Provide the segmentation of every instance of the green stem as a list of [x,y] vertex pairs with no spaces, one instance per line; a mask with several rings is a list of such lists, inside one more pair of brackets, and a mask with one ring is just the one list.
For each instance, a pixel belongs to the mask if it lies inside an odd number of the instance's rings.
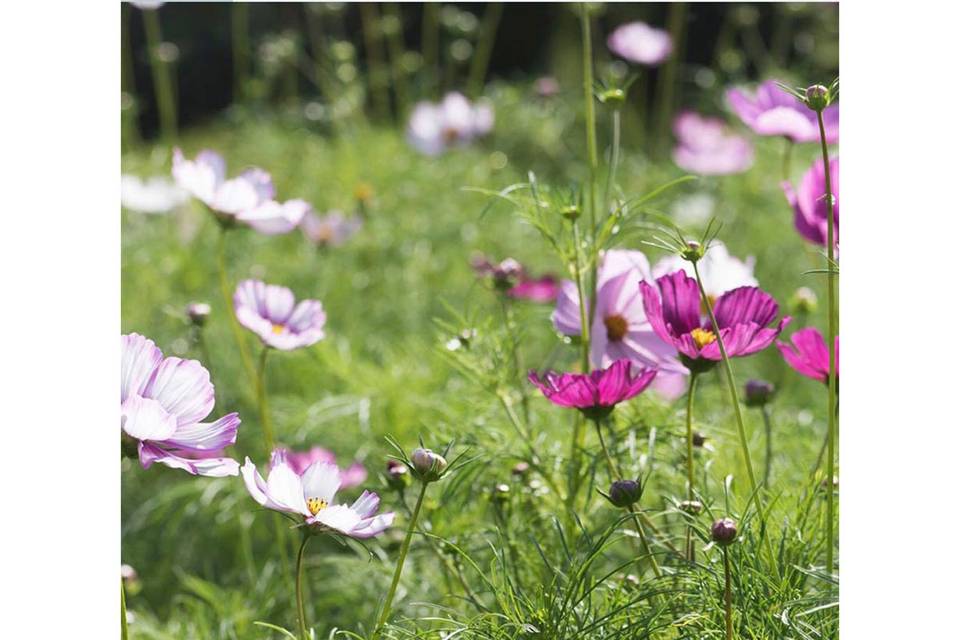
[[[693,417],[694,398],[698,374],[691,370],[687,397],[686,418],[687,480],[687,500],[692,502],[695,498],[694,484],[695,480],[694,465],[694,447]],[[695,559],[695,547],[693,539],[693,528],[691,523],[686,532],[686,557],[692,563]]]
[[231,5],[231,40],[233,59],[234,84],[233,91],[235,102],[242,102],[246,96],[247,79],[249,62],[249,5],[243,2],[236,2]]
[[619,108],[614,108],[612,115],[612,124],[613,132],[610,165],[602,202],[608,212],[613,208],[610,202],[610,194],[612,186],[615,184],[616,176],[619,163],[621,131],[621,114]]
[[[827,243],[828,323],[827,348],[829,356],[828,393],[827,475],[828,483],[832,483],[835,471],[835,434],[837,427],[837,414],[835,406],[837,398],[836,351],[834,347],[837,333],[837,306],[835,286],[836,282],[834,247],[835,243],[834,201],[832,190],[828,149],[826,139],[822,110],[817,112],[828,208]],[[827,485],[831,488],[827,493],[827,514],[826,531],[827,553],[827,571],[832,573],[834,569],[834,521],[835,499],[831,484]]]
[[769,481],[772,462],[772,427],[768,409],[766,405],[761,405],[761,411],[764,422],[766,442],[765,460],[763,482],[764,486],[769,487]]
[[226,241],[227,229],[221,226],[217,255],[217,261],[219,280],[221,292],[225,306],[224,311],[230,319],[231,326],[244,368],[252,384],[256,387],[257,382],[256,373],[240,326],[233,310],[233,303],[228,280],[226,266]]
[[127,620],[127,612],[125,600],[125,590],[122,577],[121,580],[121,640],[128,640],[129,634]]
[[[583,286],[583,276],[581,266],[581,241],[578,221],[573,221],[574,246],[574,273],[577,289],[581,328],[581,370],[583,374],[590,374],[590,324],[588,316],[588,305]],[[570,457],[571,462],[568,495],[568,506],[571,511],[579,488],[579,474],[581,466],[581,454],[585,438],[584,419],[578,415],[572,435]]]
[[373,640],[378,637],[381,629],[386,622],[390,614],[392,605],[405,561],[420,512],[428,484],[422,481],[420,492],[410,520],[406,534],[401,547],[400,552],[392,581],[387,594],[383,607],[372,636]]
[[488,4],[482,20],[477,48],[471,62],[468,79],[468,95],[475,100],[482,95],[490,59],[503,9],[503,4],[498,2]]
[[162,35],[157,10],[142,10],[149,55],[162,137],[168,142],[172,142],[176,138],[177,120],[176,107],[171,76],[167,65],[160,59],[159,50],[162,43]]
[[269,411],[266,384],[266,365],[269,348],[264,345],[258,362],[257,375],[257,383],[256,387],[258,406],[263,434],[268,456],[273,451],[275,444],[274,434]]
[[387,48],[389,56],[398,117],[403,118],[407,112],[408,98],[408,89],[402,60],[404,52],[403,31],[403,24],[401,15],[396,3],[384,3],[385,14],[393,23],[392,27],[387,35]]
[[792,152],[795,145],[793,141],[789,138],[784,138],[786,146],[785,147],[782,160],[782,176],[784,181],[789,181],[791,177],[791,168]]
[[421,31],[423,66],[424,72],[427,77],[427,85],[431,90],[431,94],[436,96],[435,92],[440,83],[440,72],[438,67],[439,53],[439,3],[428,2],[423,4],[423,15]]
[[305,534],[301,543],[297,557],[296,568],[296,595],[298,618],[298,624],[301,640],[310,640],[307,627],[303,597],[302,583],[303,565],[303,561],[307,544],[311,536],[310,534]]
[[670,5],[668,20],[668,28],[673,45],[673,51],[660,73],[657,88],[657,96],[659,100],[657,122],[655,132],[655,151],[660,152],[663,148],[670,130],[670,121],[674,111],[676,79],[682,56],[682,52],[686,29],[686,17],[687,5],[683,3],[674,3]]
[[731,573],[727,548],[723,546],[723,554],[725,581],[724,596],[725,610],[726,640],[733,640],[732,596]]
[[362,28],[366,52],[370,91],[373,96],[375,110],[379,118],[384,119],[389,117],[390,111],[389,96],[384,81],[384,74],[382,66],[384,57],[381,45],[381,37],[380,22],[375,3],[365,3],[360,4]]
[[[590,238],[596,233],[597,218],[596,211],[596,176],[598,165],[598,157],[596,133],[596,121],[593,88],[594,81],[592,59],[591,24],[587,3],[581,3],[581,16],[583,83],[585,114],[585,124],[589,171],[588,192],[588,210],[590,226]],[[594,285],[591,280],[591,298]]]

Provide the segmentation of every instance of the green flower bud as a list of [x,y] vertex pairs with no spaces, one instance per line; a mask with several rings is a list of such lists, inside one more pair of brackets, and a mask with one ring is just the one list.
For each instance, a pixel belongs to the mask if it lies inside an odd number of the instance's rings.
[[436,481],[440,479],[447,467],[447,462],[444,457],[428,449],[418,448],[413,451],[410,459],[417,474],[420,480],[427,483]]
[[805,95],[807,104],[810,109],[818,112],[824,110],[830,103],[830,93],[828,89],[822,85],[812,85],[806,89]]

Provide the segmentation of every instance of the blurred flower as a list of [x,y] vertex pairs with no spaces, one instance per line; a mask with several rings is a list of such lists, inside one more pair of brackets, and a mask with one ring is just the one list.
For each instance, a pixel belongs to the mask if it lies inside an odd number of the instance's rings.
[[487,257],[478,253],[471,258],[471,267],[478,276],[484,278],[490,278],[497,289],[504,290],[512,288],[524,273],[524,268],[519,262],[512,258],[507,258],[498,263],[491,262]]
[[[790,339],[791,345],[777,340],[777,346],[787,363],[797,372],[812,379],[827,383],[829,371],[829,354],[824,336],[815,328],[809,327],[795,332]],[[839,336],[835,336],[835,351],[836,375],[839,380]]]
[[[727,94],[728,102],[738,117],[758,135],[782,135],[796,142],[818,142],[820,138],[817,114],[796,97],[780,88],[775,80],[767,80],[759,85],[755,94],[751,96],[736,88],[728,89]],[[823,111],[824,127],[828,144],[836,144],[839,139],[839,105],[832,105]]]
[[646,389],[658,373],[656,369],[640,369],[635,376],[631,374],[631,362],[626,359],[619,359],[608,368],[595,370],[589,374],[546,372],[542,378],[536,371],[531,370],[528,376],[529,381],[539,388],[546,398],[553,403],[565,407],[577,408],[589,418],[598,419],[607,416],[617,404],[634,397]]
[[714,522],[711,528],[711,536],[713,541],[722,546],[728,545],[735,541],[737,534],[737,527],[735,522],[729,518],[723,518]]
[[773,384],[765,380],[751,379],[745,383],[744,391],[745,405],[753,407],[758,407],[767,404],[772,398],[775,392],[775,388]]
[[333,210],[322,216],[316,215],[313,211],[309,211],[305,214],[300,222],[300,227],[306,237],[313,243],[319,246],[340,246],[356,233],[363,225],[362,217],[356,216],[347,218],[338,210]]
[[[679,351],[684,364],[690,368],[721,360],[719,346],[710,321],[702,318],[700,295],[696,280],[680,270],[656,279],[659,292],[647,282],[640,282],[643,304],[652,327],[661,338]],[[762,350],[772,343],[789,321],[789,317],[783,317],[775,328],[767,328],[777,315],[778,305],[772,297],[757,287],[745,286],[729,291],[720,296],[713,310],[728,357],[747,356]]]
[[[751,255],[744,260],[732,255],[721,241],[713,241],[709,246],[703,257],[698,261],[697,266],[709,301],[713,304],[723,294],[740,286],[758,286],[758,281],[753,275],[755,260]],[[653,268],[653,279],[681,270],[693,278],[694,274],[693,264],[678,255],[670,255],[661,259]]]
[[211,312],[211,308],[209,304],[201,302],[194,302],[187,305],[186,310],[187,317],[191,323],[201,328],[205,323]]
[[711,218],[715,205],[715,198],[708,193],[698,192],[676,198],[671,208],[671,215],[677,224],[683,226],[699,226],[705,223]]
[[409,468],[401,461],[394,459],[388,459],[386,469],[386,476],[388,485],[394,489],[400,491],[406,488],[410,482],[410,475]]
[[224,448],[235,443],[240,420],[237,413],[230,413],[211,423],[200,422],[214,409],[215,395],[208,371],[197,361],[171,357],[165,358],[154,342],[138,334],[121,335],[121,429],[139,442],[139,458],[143,467],[148,468],[156,462],[196,475],[215,476],[238,475],[238,463],[230,458],[220,457]]
[[673,124],[673,130],[678,142],[673,152],[673,160],[681,169],[704,175],[723,175],[739,173],[748,169],[753,163],[753,146],[747,139],[731,133],[721,119],[706,117],[687,111],[678,115]]
[[560,85],[556,78],[549,76],[543,76],[538,78],[537,78],[534,84],[534,92],[541,98],[548,98],[556,96],[560,91]]
[[809,314],[814,312],[817,307],[817,296],[809,287],[799,287],[791,297],[789,302],[789,306],[792,311],[797,314]]
[[135,212],[154,214],[166,213],[185,202],[190,196],[187,192],[165,177],[156,176],[143,180],[137,176],[125,174],[121,178],[121,203],[122,207]]
[[139,9],[144,10],[154,10],[159,8],[165,3],[164,0],[130,0],[131,4]]
[[262,234],[269,235],[276,235],[288,233],[298,226],[303,218],[311,209],[311,204],[301,199],[292,199],[281,203],[274,200],[268,200],[255,207],[242,211],[236,215],[236,219],[246,224]]
[[[828,211],[825,178],[822,159],[817,159],[804,175],[796,193],[789,181],[782,181],[781,186],[789,203],[794,208],[795,214],[794,218],[796,230],[808,241],[825,247],[827,243]],[[831,188],[834,200],[834,234],[835,246],[839,246],[839,158],[835,157],[830,160],[830,172]]]
[[325,334],[323,329],[326,319],[326,315],[320,302],[316,300],[303,300],[297,305],[292,291],[284,286],[270,285],[254,280],[246,280],[239,283],[233,298],[235,313],[240,324],[257,334],[265,345],[280,350],[291,350],[312,345],[323,338]]
[[[627,358],[636,368],[653,367],[660,369],[652,388],[669,398],[676,398],[684,392],[687,371],[677,359],[676,349],[661,340],[650,324],[636,285],[642,280],[652,280],[649,264],[644,254],[638,251],[608,250],[602,257],[598,274],[596,303],[591,332],[591,364],[598,368],[608,366],[616,360]],[[565,335],[578,336],[581,332],[578,289],[573,281],[563,280],[557,299],[556,308],[551,317],[555,328]]]
[[454,146],[462,146],[487,133],[492,129],[494,120],[493,108],[488,103],[473,105],[461,94],[455,92],[447,94],[441,103],[419,102],[414,108],[410,118],[407,135],[411,145],[425,155],[437,155]]
[[534,279],[528,278],[524,275],[517,284],[507,291],[507,295],[512,298],[519,299],[523,299],[539,303],[546,303],[555,302],[560,291],[560,285],[554,276],[548,274]]
[[383,532],[392,522],[395,516],[392,512],[375,515],[380,501],[377,494],[365,490],[352,505],[333,504],[335,494],[341,486],[341,475],[336,465],[320,461],[315,462],[299,475],[288,462],[286,451],[279,449],[273,452],[267,479],[263,478],[249,458],[246,459],[241,471],[246,488],[257,503],[269,509],[302,516],[307,524],[322,530],[338,533],[356,538],[368,538]]
[[[336,457],[334,453],[322,447],[314,446],[307,451],[295,451],[284,448],[277,448],[283,452],[289,465],[297,474],[302,475],[314,462],[323,462],[329,464],[336,464]],[[362,484],[367,478],[367,471],[361,462],[355,462],[345,469],[340,469],[340,476],[341,488],[350,488]]]
[[652,27],[643,22],[638,21],[625,24],[617,28],[607,39],[607,46],[614,53],[632,62],[650,66],[657,66],[666,60],[672,52],[673,46],[671,38],[668,32]]

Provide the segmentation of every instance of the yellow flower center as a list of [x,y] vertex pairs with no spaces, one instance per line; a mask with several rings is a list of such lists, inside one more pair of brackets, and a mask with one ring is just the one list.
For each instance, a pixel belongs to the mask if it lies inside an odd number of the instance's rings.
[[712,331],[699,328],[696,328],[691,331],[691,336],[699,350],[707,345],[716,341],[716,336]]
[[604,318],[603,322],[607,330],[607,334],[608,340],[615,342],[622,340],[628,331],[628,324],[626,319],[620,315],[612,315]]
[[320,511],[326,508],[328,505],[327,501],[319,498],[307,498],[307,505],[309,510],[312,515],[316,515]]
[[272,330],[273,334],[278,335],[282,333],[283,333],[284,329],[283,325],[277,324],[272,325]]

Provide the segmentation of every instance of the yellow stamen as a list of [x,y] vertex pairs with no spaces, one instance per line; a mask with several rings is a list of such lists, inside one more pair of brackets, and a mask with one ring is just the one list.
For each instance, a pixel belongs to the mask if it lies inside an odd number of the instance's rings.
[[283,333],[284,329],[283,325],[277,324],[272,325],[272,330],[273,334],[278,335],[282,333]]
[[315,515],[321,510],[325,509],[328,505],[327,501],[319,498],[307,498],[307,505],[311,515]]
[[707,345],[716,341],[716,336],[712,331],[699,328],[696,328],[691,331],[691,336],[699,350]]

